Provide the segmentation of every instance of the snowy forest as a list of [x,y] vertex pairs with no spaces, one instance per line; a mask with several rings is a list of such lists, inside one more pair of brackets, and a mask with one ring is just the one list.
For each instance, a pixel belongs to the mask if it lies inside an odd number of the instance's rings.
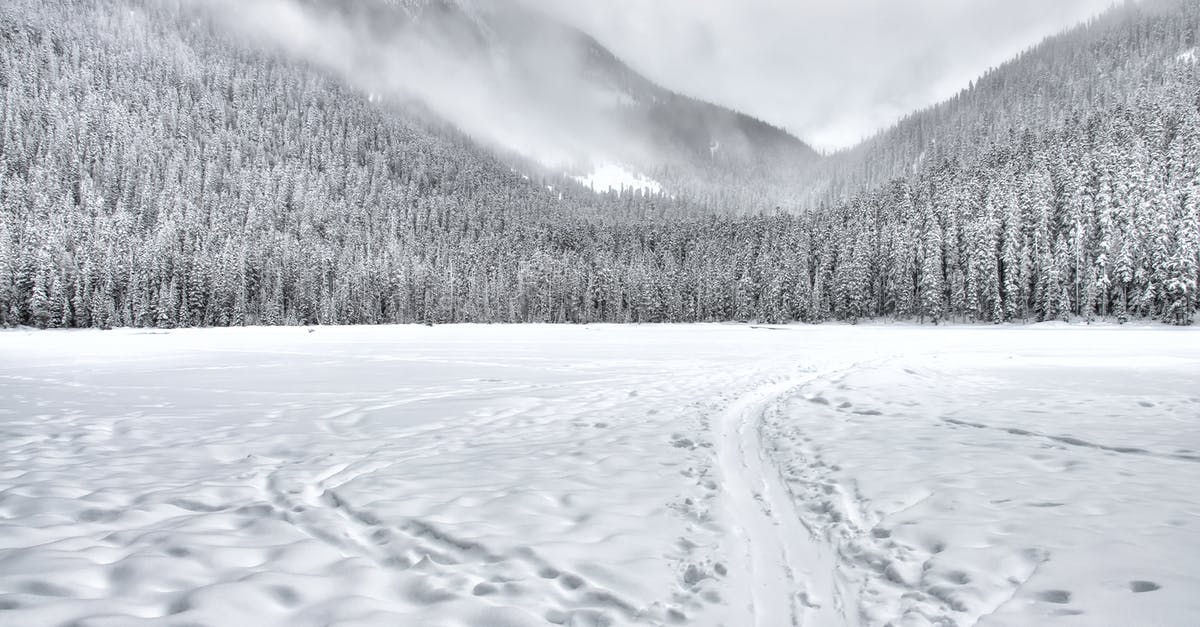
[[1189,325],[1196,317],[1200,271],[1200,2],[1157,0],[1123,6],[1038,46],[984,76],[953,100],[905,119],[892,130],[795,173],[795,204],[746,206],[747,190],[597,193],[483,144],[406,104],[384,105],[318,70],[232,38],[179,3],[144,0],[8,0],[0,12],[0,326],[116,327],[489,322],[855,321],[881,318],[927,322],[1143,319]]

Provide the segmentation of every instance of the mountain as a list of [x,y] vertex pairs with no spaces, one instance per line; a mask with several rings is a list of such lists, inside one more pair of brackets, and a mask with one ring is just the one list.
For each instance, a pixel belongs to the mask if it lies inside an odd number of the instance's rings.
[[[439,322],[584,322],[905,320],[1002,322],[1106,317],[1192,323],[1200,301],[1200,66],[1193,61],[1200,7],[1192,0],[1150,0],[1122,7],[1034,49],[985,77],[961,97],[912,117],[862,147],[797,168],[739,168],[737,159],[766,160],[771,151],[699,150],[730,123],[752,147],[778,142],[803,162],[809,155],[784,136],[650,86],[575,31],[560,30],[543,45],[520,47],[521,24],[507,26],[478,4],[250,0],[236,4],[237,27],[220,18],[228,0],[9,0],[0,11],[0,326],[78,327]],[[604,158],[660,179],[667,193],[593,193],[573,179],[572,164],[546,158],[554,148]],[[770,211],[778,175],[821,199],[807,212]],[[642,172],[640,159],[661,155],[669,165]],[[518,54],[541,48],[584,56],[534,54],[527,64]],[[615,89],[617,105],[592,106]]]
[[[582,175],[599,166],[616,166],[659,180],[671,193],[684,193],[750,177],[766,186],[777,186],[819,157],[812,149],[785,131],[740,113],[674,93],[644,78],[588,35],[516,0],[473,1],[463,0],[357,0],[352,2],[254,0],[223,6],[219,18],[231,21],[255,42],[273,42],[291,54],[328,67],[359,88],[395,100],[414,101],[483,142],[521,154],[554,169]],[[289,15],[305,28],[283,30],[276,28],[279,15]]]
[[1128,0],[1087,22],[1051,37],[978,78],[951,99],[914,113],[855,147],[832,154],[806,171],[801,184],[807,191],[805,204],[837,201],[866,189],[875,189],[895,179],[912,176],[940,162],[968,163],[1021,134],[1062,128],[1095,111],[1124,107],[1140,95],[1154,100],[1168,97],[1161,92],[1188,80],[1194,69],[1194,52],[1200,31],[1200,3],[1186,0]]
[[793,171],[818,159],[817,153],[801,141],[781,129],[744,114],[675,93],[643,77],[589,35],[518,1],[492,1],[484,9],[463,0],[444,2],[422,0],[427,12],[432,5],[443,18],[460,24],[475,23],[478,35],[474,40],[488,43],[482,55],[508,58],[509,66],[521,73],[522,88],[554,101],[565,97],[561,90],[575,85],[537,75],[544,57],[552,54],[572,60],[566,66],[576,71],[583,80],[582,89],[590,96],[584,106],[595,107],[597,116],[617,116],[623,141],[637,136],[654,149],[641,159],[657,159],[670,166],[738,171],[770,169]]

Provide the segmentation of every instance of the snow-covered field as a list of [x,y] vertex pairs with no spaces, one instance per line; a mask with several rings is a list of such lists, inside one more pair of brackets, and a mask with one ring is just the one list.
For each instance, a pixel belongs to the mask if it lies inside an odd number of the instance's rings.
[[0,625],[406,625],[687,624],[738,627],[804,625],[1200,625],[1200,332],[1167,328],[826,326],[777,329],[736,325],[694,326],[491,326],[0,333]]

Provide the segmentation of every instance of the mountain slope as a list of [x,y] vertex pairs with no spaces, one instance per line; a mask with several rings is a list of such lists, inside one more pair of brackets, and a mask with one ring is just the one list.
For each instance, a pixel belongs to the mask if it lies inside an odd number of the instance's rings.
[[969,162],[1030,129],[1047,130],[1059,128],[1090,113],[1126,105],[1139,94],[1160,98],[1163,87],[1187,80],[1179,75],[1195,73],[1185,54],[1200,42],[1200,4],[1190,0],[1130,0],[1087,22],[1048,39],[1001,66],[991,70],[950,100],[908,116],[904,120],[853,148],[831,155],[800,176],[800,185],[808,190],[806,205],[834,201],[882,185],[894,179],[913,175],[938,162]]
[[[1026,103],[1020,92],[1005,93],[1005,105],[1052,112],[1046,126],[1035,117],[992,128],[989,143],[923,161],[906,176],[807,213],[742,215],[752,194],[769,195],[755,179],[713,183],[711,196],[592,194],[563,175],[548,175],[508,151],[491,149],[436,114],[443,110],[399,98],[377,98],[363,76],[384,80],[374,55],[349,57],[369,70],[353,75],[317,56],[305,60],[231,36],[187,4],[149,0],[10,0],[0,10],[0,326],[160,326],[414,322],[628,322],[895,318],[999,322],[1112,316],[1190,323],[1200,302],[1200,68],[1180,51],[1167,58],[1169,72],[1147,62],[1182,44],[1136,20],[1111,31],[1121,45],[1075,49],[1075,68],[1123,63],[1149,70],[1126,73],[1118,100],[1078,99],[1079,116],[1055,118],[1064,103]],[[1168,23],[1187,23],[1196,6],[1180,2]],[[956,141],[948,126],[938,145]]]
[[[617,111],[629,136],[644,136],[655,149],[651,157],[658,157],[669,164],[684,164],[696,167],[714,166],[732,169],[761,168],[765,167],[794,168],[814,161],[819,157],[811,148],[783,130],[744,114],[669,91],[640,75],[592,37],[518,1],[492,2],[483,10],[464,0],[457,0],[451,4],[479,26],[480,32],[489,35],[492,48],[513,60],[513,65],[525,69],[529,90],[538,91],[544,77],[528,75],[529,68],[538,68],[537,55],[553,53],[567,57],[593,93],[596,105],[603,111]],[[550,90],[560,90],[570,85],[552,80]]]
[[[363,90],[401,101],[416,101],[480,141],[511,150],[556,169],[582,174],[599,165],[615,164],[662,180],[674,194],[727,178],[777,184],[818,158],[815,152],[794,136],[751,117],[673,93],[639,75],[593,38],[515,0],[476,2],[465,0],[358,0],[349,3],[326,0],[252,0],[233,4],[218,3],[217,19],[245,33],[254,43],[265,42],[325,68]],[[281,15],[300,27],[279,29]]]

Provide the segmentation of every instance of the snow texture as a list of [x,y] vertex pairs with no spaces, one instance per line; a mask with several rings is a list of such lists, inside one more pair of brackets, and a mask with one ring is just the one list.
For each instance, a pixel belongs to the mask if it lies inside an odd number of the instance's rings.
[[676,624],[747,626],[810,625],[1195,625],[1200,614],[1200,382],[1200,334],[1190,329],[1067,326],[930,328],[893,325],[801,326],[479,326],[0,332],[0,625],[533,625]]
[[661,184],[643,175],[633,174],[623,167],[612,164],[603,164],[595,168],[589,175],[572,177],[578,182],[596,192],[612,192],[623,193],[644,192],[652,194],[659,194],[662,190]]

